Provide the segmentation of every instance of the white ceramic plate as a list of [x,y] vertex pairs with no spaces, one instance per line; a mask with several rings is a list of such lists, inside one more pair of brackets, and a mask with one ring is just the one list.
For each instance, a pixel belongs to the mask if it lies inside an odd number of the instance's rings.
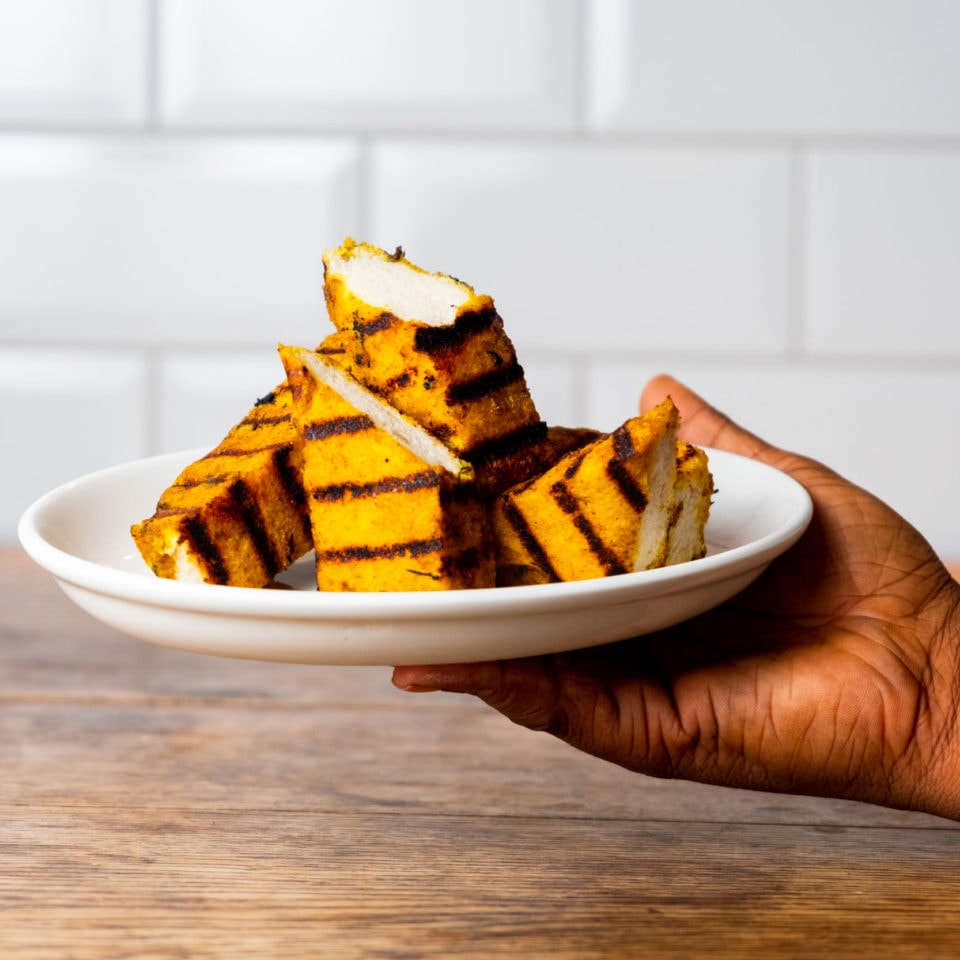
[[202,653],[262,660],[323,664],[383,665],[478,661],[558,652],[624,639],[668,626],[707,610],[739,592],[800,537],[811,517],[810,497],[796,481],[770,467],[720,451],[708,451],[718,493],[707,529],[708,555],[703,559],[671,567],[588,581],[483,590],[415,593],[318,593],[312,584],[312,558],[298,563],[282,578],[295,589],[253,589],[178,582],[155,578],[142,561],[129,535],[130,524],[151,514],[160,493],[184,465],[203,451],[189,451],[125,464],[86,476],[49,492],[26,511],[19,525],[20,540],[31,557],[55,577],[70,598],[101,622],[143,640]]

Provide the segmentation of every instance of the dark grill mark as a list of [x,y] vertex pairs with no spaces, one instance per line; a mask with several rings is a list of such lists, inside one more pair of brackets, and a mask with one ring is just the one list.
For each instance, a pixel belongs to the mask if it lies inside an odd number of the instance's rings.
[[602,540],[588,519],[580,510],[578,501],[569,492],[562,481],[553,484],[551,492],[559,507],[570,516],[574,525],[586,542],[591,551],[601,565],[608,574],[618,574],[628,572],[619,559]]
[[333,347],[319,347],[316,352],[321,355],[333,356],[336,355],[344,355],[348,352],[345,348]]
[[564,478],[569,481],[577,474],[583,462],[585,454],[581,454],[572,458],[572,461],[566,469],[564,473]]
[[245,418],[240,422],[240,426],[248,426],[253,430],[257,430],[265,426],[275,425],[288,422],[292,419],[290,413],[285,415],[265,416],[249,416]]
[[418,490],[436,488],[442,484],[443,476],[437,471],[428,470],[401,477],[388,477],[377,481],[360,484],[348,483],[331,485],[314,489],[311,493],[313,499],[320,502],[335,502],[341,500],[348,492],[353,498],[374,497],[382,494],[399,493],[412,493]]
[[209,578],[216,584],[227,584],[229,576],[220,551],[212,540],[204,523],[198,515],[194,514],[185,519],[182,528],[184,533],[194,550],[201,558],[206,565]]
[[182,489],[191,489],[200,486],[213,486],[224,482],[227,478],[227,474],[218,474],[209,477],[186,480],[173,484],[173,488]]
[[517,506],[510,499],[504,501],[503,511],[506,519],[517,535],[523,547],[531,559],[549,578],[553,582],[559,582],[561,578],[559,577],[542,545],[530,528],[525,518]]
[[257,447],[245,448],[241,447],[217,448],[200,459],[233,458],[267,452],[289,447],[290,443],[286,441],[282,441]]
[[472,402],[481,399],[523,379],[524,375],[523,369],[517,362],[506,366],[499,367],[490,372],[465,382],[453,384],[448,388],[446,395],[447,402],[451,404]]
[[480,310],[468,311],[458,315],[453,324],[442,326],[421,326],[416,329],[414,341],[415,349],[429,355],[460,347],[469,339],[501,322],[499,316],[492,306]]
[[364,336],[377,333],[389,328],[393,323],[396,317],[390,313],[385,311],[380,313],[377,317],[366,321],[354,321],[354,329],[362,336]]
[[547,425],[543,420],[533,424],[528,424],[501,436],[485,441],[470,449],[462,452],[462,456],[470,462],[477,465],[483,465],[500,458],[516,454],[528,447],[545,440],[547,436]]
[[324,440],[336,435],[357,433],[374,427],[373,421],[365,415],[350,417],[338,417],[312,423],[307,426],[304,431],[304,438],[308,440]]
[[416,540],[373,547],[362,545],[337,549],[324,550],[318,553],[318,563],[345,563],[368,560],[391,559],[407,556],[417,558],[440,552],[442,548],[442,539],[434,538],[427,540]]
[[236,506],[239,517],[245,528],[264,569],[271,578],[282,569],[283,565],[266,533],[265,523],[261,510],[249,487],[244,480],[238,479],[230,487],[230,494]]
[[612,459],[608,462],[607,469],[608,473],[623,496],[638,515],[644,511],[648,503],[648,497],[631,474],[620,461]]
[[681,466],[686,462],[696,456],[698,449],[691,444],[683,444],[680,452],[677,458],[677,467]]
[[551,493],[557,503],[564,512],[570,515],[577,513],[579,509],[579,505],[575,497],[571,495],[562,481],[558,481],[551,486]]

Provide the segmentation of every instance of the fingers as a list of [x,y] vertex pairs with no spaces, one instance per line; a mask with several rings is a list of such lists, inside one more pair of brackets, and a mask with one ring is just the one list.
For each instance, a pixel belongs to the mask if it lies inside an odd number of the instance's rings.
[[395,667],[393,681],[398,688],[415,693],[436,690],[474,695],[513,722],[533,730],[549,733],[578,749],[626,767],[654,775],[666,775],[674,766],[663,735],[664,726],[676,728],[669,696],[656,683],[620,677],[630,671],[624,663],[596,671],[591,664],[565,664],[565,657],[543,657],[474,664]]
[[403,666],[394,668],[393,681],[395,686],[408,692],[444,691],[474,695],[518,724],[537,730],[554,730],[557,725],[557,710],[561,697],[556,675],[548,667],[548,659],[540,659],[430,666]]
[[646,411],[670,395],[681,414],[681,436],[692,443],[724,450],[770,463],[779,463],[787,455],[737,424],[724,414],[714,408],[701,397],[679,381],[668,375],[660,375],[650,380],[642,392],[640,406],[642,411]]

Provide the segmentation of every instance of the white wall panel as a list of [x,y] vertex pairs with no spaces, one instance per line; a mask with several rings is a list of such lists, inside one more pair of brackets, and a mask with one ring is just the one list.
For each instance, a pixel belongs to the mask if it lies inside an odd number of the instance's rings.
[[86,473],[145,455],[145,386],[143,358],[136,352],[105,352],[56,348],[0,347],[0,441],[4,467],[0,475],[0,542],[14,540],[17,521],[27,506],[48,490]]
[[810,162],[808,242],[808,345],[813,352],[826,354],[940,357],[960,354],[960,152],[933,149],[868,151],[861,150],[817,150]]
[[730,3],[711,0],[595,0],[588,4],[588,116],[593,129],[697,133],[960,134],[960,58],[957,54],[960,31],[960,5],[950,0],[739,0]]
[[[157,411],[158,453],[196,447],[211,448],[223,438],[232,426],[244,417],[256,401],[284,380],[285,374],[276,350],[266,346],[259,351],[174,351],[164,355],[159,362]],[[307,346],[317,345],[312,341]]]
[[[0,441],[37,465],[5,477],[9,503],[90,468],[160,450],[213,444],[280,375],[276,342],[315,344],[330,330],[322,295],[322,251],[350,235],[393,249],[398,244],[427,269],[454,273],[497,300],[542,415],[550,422],[611,428],[634,413],[642,380],[660,367],[690,372],[713,397],[761,431],[828,460],[904,509],[945,552],[960,558],[960,518],[937,508],[953,491],[937,485],[959,467],[952,446],[960,385],[960,4],[949,0],[674,0],[495,0],[477,5],[435,0],[276,0],[0,0],[0,371],[3,408],[26,414],[0,423]],[[939,452],[942,462],[922,500],[915,496],[915,457],[886,455],[891,435]],[[29,391],[51,370],[58,383],[49,401]],[[85,440],[84,428],[106,412],[116,426]],[[12,536],[13,507],[0,516],[0,542]],[[56,446],[47,441],[64,421],[71,433]]]
[[584,404],[583,381],[579,374],[577,362],[571,358],[546,357],[533,350],[519,353],[519,360],[524,369],[527,385],[541,418],[551,425],[578,426],[582,420]]
[[312,339],[326,316],[322,293],[322,249],[356,229],[355,151],[349,144],[231,139],[226,141],[100,140],[12,136],[0,139],[0,326],[4,337],[73,341],[162,343],[184,341],[276,344],[277,339]]
[[[670,357],[634,364],[598,363],[591,367],[589,423],[610,430],[633,412],[642,388],[649,378],[664,371],[673,374],[743,426],[775,445],[817,458],[886,501],[914,524],[944,557],[960,557],[960,512],[944,507],[953,501],[960,464],[960,447],[953,440],[960,417],[960,380],[954,370],[888,364],[875,368],[858,364],[763,364],[736,362],[708,364]],[[935,450],[935,469],[918,472],[918,465],[931,455]]]
[[147,113],[148,66],[148,0],[4,0],[0,5],[0,124],[135,124],[145,121]]
[[488,0],[483,4],[458,4],[440,0],[354,0],[348,3],[313,0],[276,0],[270,3],[239,3],[234,0],[164,0],[161,9],[161,118],[168,124],[379,127],[440,126],[554,129],[571,127],[574,120],[576,52],[576,5],[570,0]]
[[667,348],[729,353],[782,352],[787,342],[788,163],[786,153],[774,150],[703,150],[420,143],[403,141],[384,144],[373,154],[370,214],[374,241],[389,249],[400,243],[413,260],[433,270],[453,273],[494,297],[517,346],[580,351]]

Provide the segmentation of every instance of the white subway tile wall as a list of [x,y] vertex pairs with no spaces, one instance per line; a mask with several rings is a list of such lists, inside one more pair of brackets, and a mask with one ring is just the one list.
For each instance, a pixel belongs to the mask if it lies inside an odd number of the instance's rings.
[[0,435],[6,468],[0,481],[0,540],[11,542],[21,510],[43,491],[80,473],[169,449],[209,446],[282,376],[276,342],[317,343],[330,329],[323,302],[321,252],[349,235],[405,250],[424,267],[454,273],[496,298],[546,420],[610,428],[634,413],[642,384],[656,371],[671,370],[767,438],[824,459],[904,512],[945,556],[960,558],[960,513],[949,507],[960,463],[960,115],[960,5],[948,0],[674,0],[495,0],[473,5],[434,0],[282,0],[271,4],[207,0],[0,0]]

